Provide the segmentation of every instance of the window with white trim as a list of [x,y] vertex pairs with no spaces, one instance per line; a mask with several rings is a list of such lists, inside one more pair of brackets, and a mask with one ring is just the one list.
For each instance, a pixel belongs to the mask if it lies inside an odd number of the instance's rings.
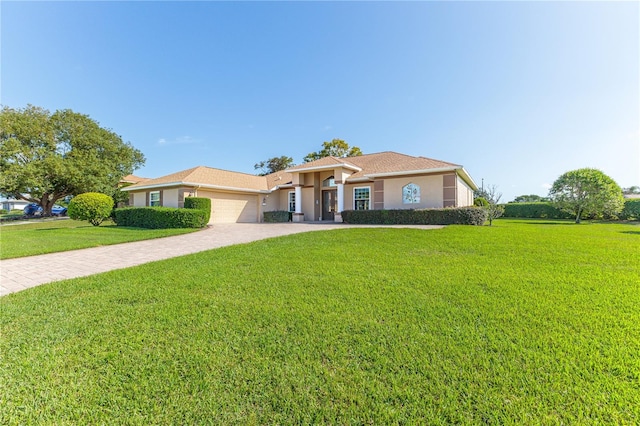
[[291,212],[295,212],[295,193],[296,192],[292,191],[288,193],[288,211]]
[[160,206],[160,191],[153,191],[149,193],[149,206]]
[[359,187],[354,189],[354,210],[370,210],[370,187]]

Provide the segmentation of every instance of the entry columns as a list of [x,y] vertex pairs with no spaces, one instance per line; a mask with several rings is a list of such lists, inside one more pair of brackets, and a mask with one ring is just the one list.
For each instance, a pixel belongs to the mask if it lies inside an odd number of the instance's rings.
[[336,183],[337,189],[337,212],[335,212],[334,217],[334,221],[337,222],[342,222],[342,219],[341,214],[344,209],[344,184],[342,183]]
[[302,192],[302,188],[299,184],[298,186],[295,186],[295,211],[293,215],[292,216],[292,221],[295,222],[303,222],[304,220],[304,215],[302,212],[302,201],[301,196]]

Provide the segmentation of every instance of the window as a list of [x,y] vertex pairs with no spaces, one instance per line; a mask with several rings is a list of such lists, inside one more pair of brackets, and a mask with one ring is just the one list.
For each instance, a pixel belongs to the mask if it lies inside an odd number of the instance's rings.
[[160,206],[160,191],[154,191],[149,193],[149,205],[152,206]]
[[322,187],[335,187],[335,181],[334,176],[330,176],[329,178],[325,179],[322,183]]
[[412,183],[409,183],[402,188],[402,200],[404,204],[409,204],[420,203],[420,187]]
[[288,193],[288,211],[291,212],[295,212],[295,192],[292,191]]
[[370,210],[370,187],[362,187],[360,188],[354,188],[354,210]]

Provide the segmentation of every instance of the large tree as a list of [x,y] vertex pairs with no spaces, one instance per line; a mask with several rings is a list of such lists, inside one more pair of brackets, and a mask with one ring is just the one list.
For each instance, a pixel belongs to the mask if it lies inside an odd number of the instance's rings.
[[599,170],[590,168],[584,168],[565,173],[554,182],[549,192],[549,196],[556,207],[574,214],[576,223],[580,223],[581,215],[608,216],[614,216],[624,208],[624,201],[621,189],[614,180]]
[[358,156],[362,155],[360,148],[355,146],[351,147],[344,140],[338,139],[334,139],[330,142],[323,142],[323,148],[319,151],[310,153],[302,159],[305,163],[329,156],[339,157],[340,158]]
[[101,127],[88,116],[68,110],[59,110],[52,114],[43,108],[30,105],[23,109],[4,107],[0,113],[0,192],[42,205],[44,215],[50,215],[52,207],[57,200],[66,196],[89,192],[100,192],[110,195],[116,190],[119,180],[144,164],[144,155],[112,131]]
[[260,175],[262,176],[284,170],[294,165],[293,158],[286,156],[282,156],[278,157],[273,157],[255,164],[253,169],[260,169],[261,171]]

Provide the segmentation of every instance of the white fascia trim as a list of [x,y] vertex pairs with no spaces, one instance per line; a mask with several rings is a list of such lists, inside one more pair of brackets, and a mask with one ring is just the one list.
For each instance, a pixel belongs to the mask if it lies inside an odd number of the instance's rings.
[[459,169],[459,173],[463,180],[470,186],[472,190],[477,191],[479,187],[477,185],[463,167]]
[[282,184],[284,185],[279,185],[274,187],[269,190],[271,192],[282,189],[290,188],[294,188],[293,184]]
[[230,191],[241,192],[257,193],[262,194],[268,194],[272,192],[269,190],[259,190],[243,188],[232,187],[217,185],[213,185],[203,184],[188,182],[174,182],[170,183],[167,183],[151,185],[141,186],[135,188],[127,187],[127,191],[135,190],[152,189],[167,187],[180,186],[198,187],[198,189],[214,189]]
[[290,170],[292,169],[285,170],[286,172],[291,173],[295,173],[311,171],[329,170],[333,170],[337,167],[341,167],[349,169],[358,172],[363,169],[343,163],[337,163],[333,165],[308,167],[300,169]]

